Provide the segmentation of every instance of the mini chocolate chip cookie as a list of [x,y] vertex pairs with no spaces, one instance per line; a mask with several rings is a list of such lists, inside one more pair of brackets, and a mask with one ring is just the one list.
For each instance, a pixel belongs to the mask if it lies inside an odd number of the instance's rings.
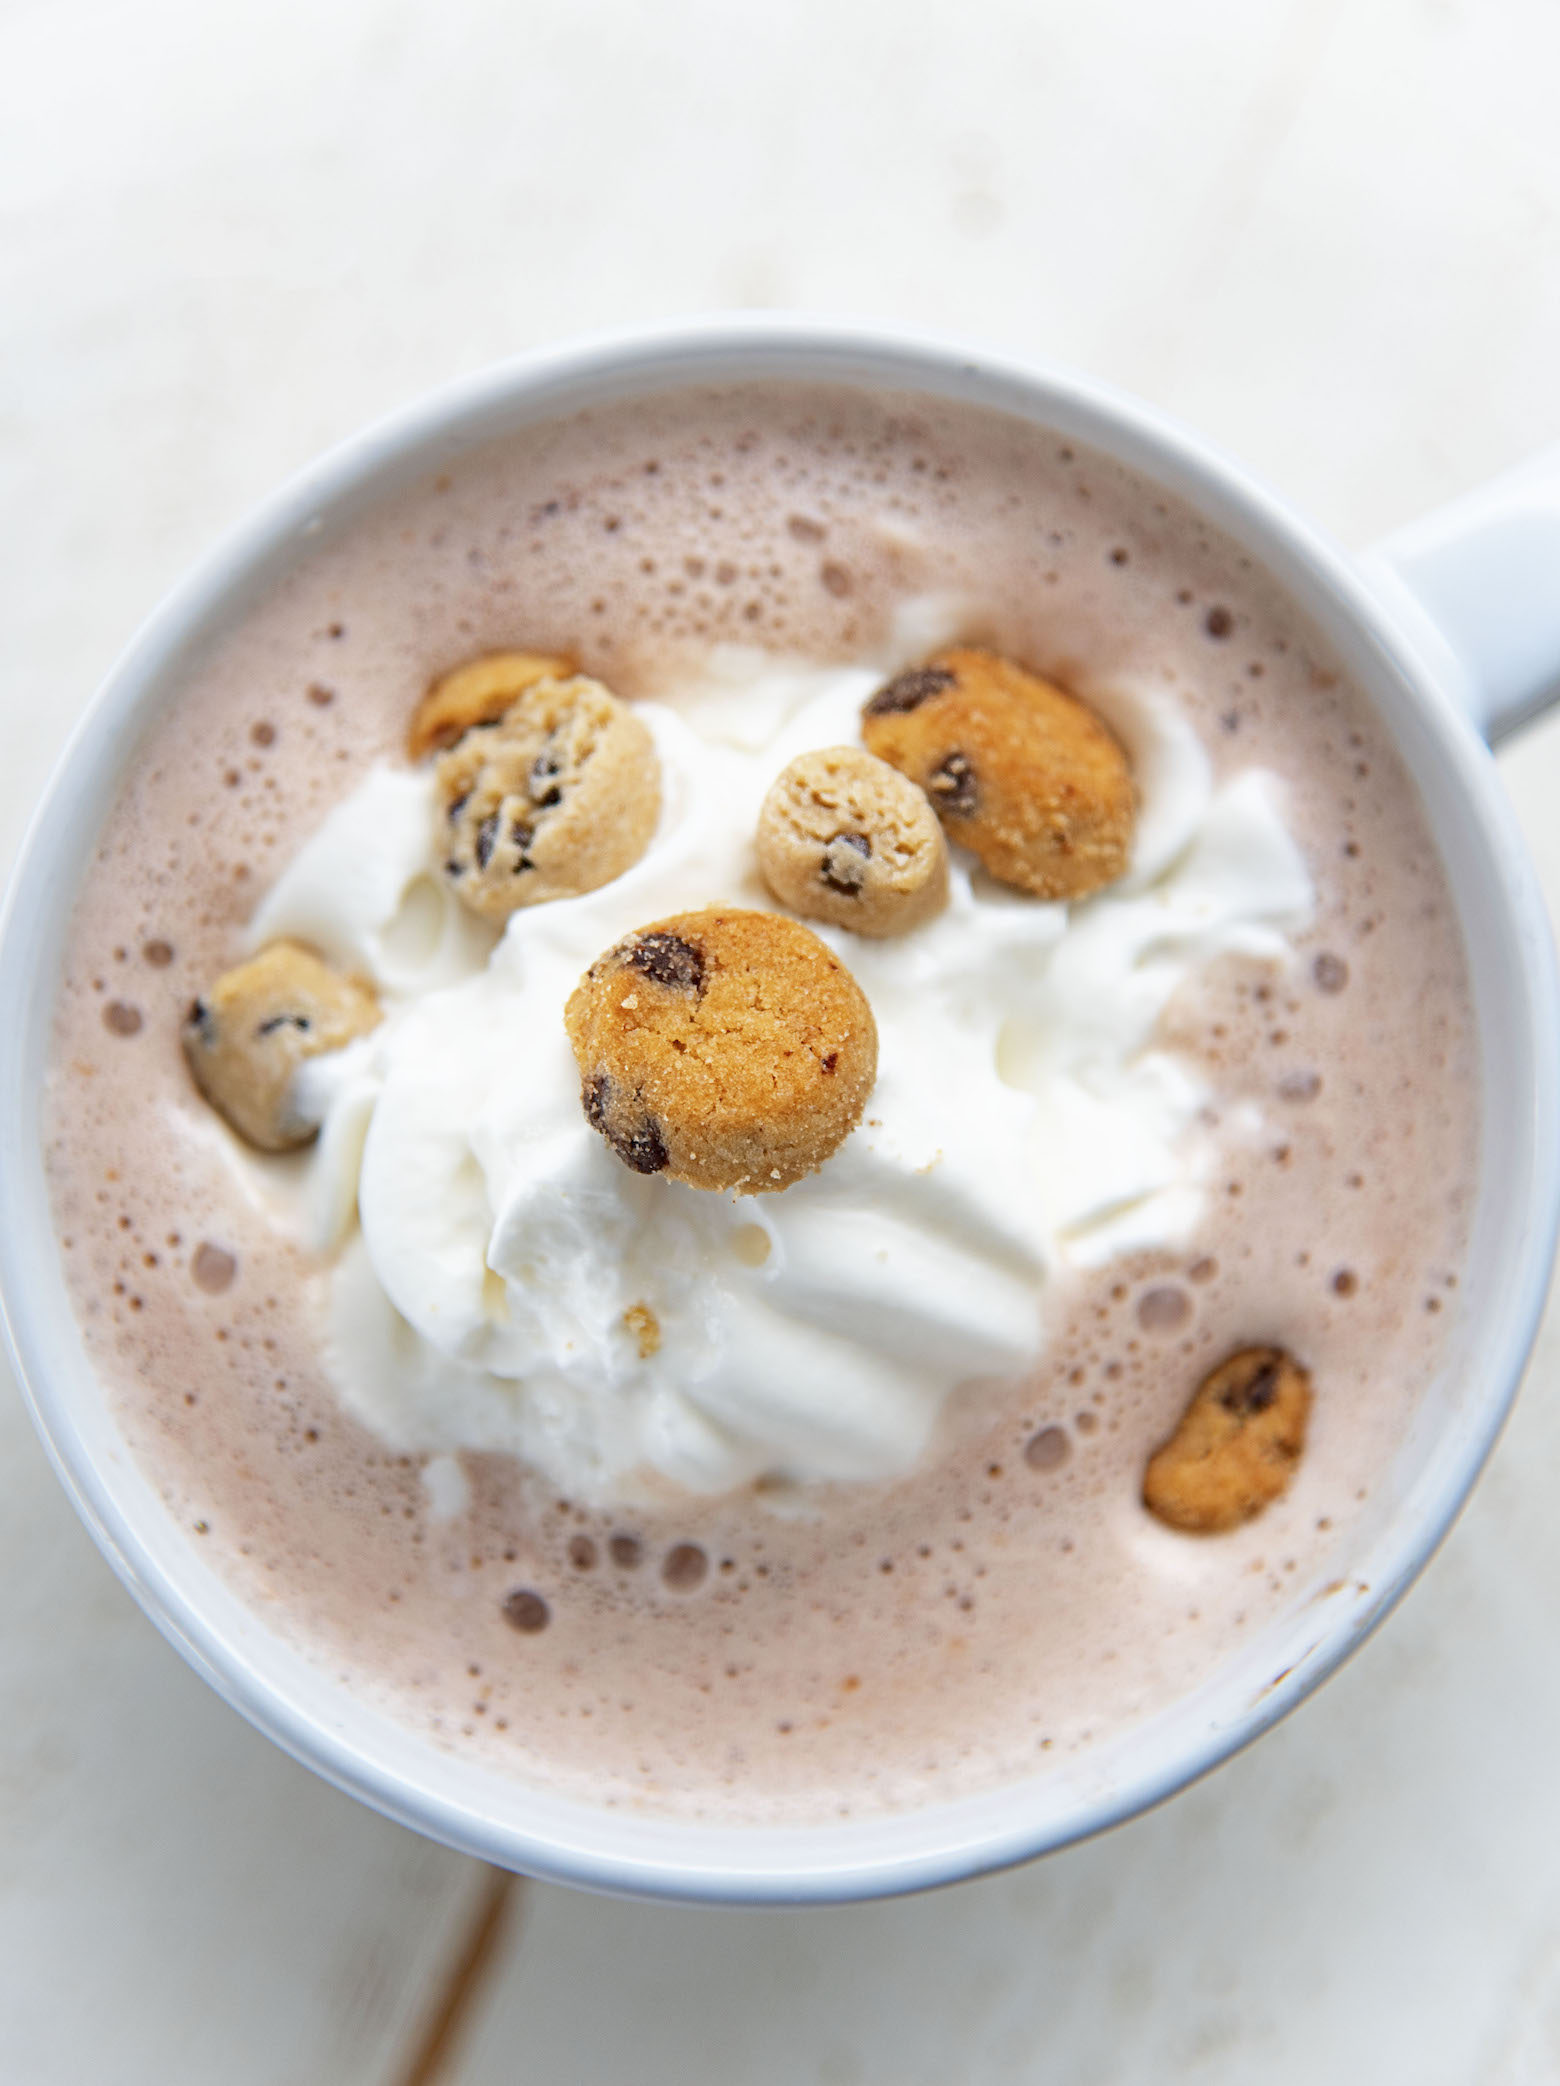
[[1161,1520],[1182,1532],[1224,1533],[1255,1516],[1288,1487],[1303,1454],[1311,1397],[1310,1376],[1285,1351],[1275,1348],[1249,1348],[1230,1357],[1204,1380],[1189,1404],[1173,1436],[1148,1461],[1143,1490],[1144,1504]]
[[655,831],[661,800],[659,761],[644,721],[594,679],[542,677],[521,691],[494,725],[470,730],[436,764],[438,815],[445,876],[468,908],[500,924],[519,907],[589,892],[619,876],[639,859]]
[[431,685],[414,714],[408,736],[408,752],[414,762],[453,745],[469,731],[496,724],[519,695],[540,679],[569,680],[576,670],[573,662],[563,657],[522,652],[503,652],[480,656],[445,675]]
[[893,767],[858,748],[836,747],[802,755],[787,766],[769,790],[760,813],[755,844],[760,869],[773,895],[799,912],[877,939],[897,935],[923,923],[943,907],[947,898],[947,851],[940,827],[924,793]]
[[644,1174],[664,1173],[695,1188],[755,1193],[781,1190],[819,1168],[857,1124],[876,1076],[877,1034],[870,1006],[844,964],[809,930],[784,917],[755,911],[711,908],[660,920],[623,939],[591,966],[567,1003],[565,1022],[581,1075],[585,1115],[629,1168]]
[[864,707],[862,732],[866,746],[922,787],[952,839],[972,849],[994,878],[1048,900],[1075,900],[1117,879],[1128,868],[1136,796],[1124,752],[1104,725],[1081,701],[992,652],[960,647],[890,681]]
[[278,1152],[308,1143],[317,1133],[318,1123],[301,1115],[291,1090],[296,1071],[304,1061],[341,1048],[379,1023],[381,1010],[371,989],[334,971],[307,948],[281,940],[225,974],[190,1008],[182,1029],[182,1044],[192,1075],[205,1098],[243,1138],[264,1151]]

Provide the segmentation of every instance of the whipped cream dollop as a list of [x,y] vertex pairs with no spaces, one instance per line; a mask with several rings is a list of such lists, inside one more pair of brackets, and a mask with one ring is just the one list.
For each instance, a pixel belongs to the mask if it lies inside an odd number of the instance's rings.
[[642,703],[663,766],[664,816],[643,860],[601,891],[516,912],[500,937],[458,905],[438,873],[432,774],[378,765],[332,813],[280,878],[251,924],[254,943],[294,935],[378,983],[387,1013],[378,1030],[299,1074],[323,1134],[306,1158],[275,1169],[311,1246],[331,1252],[326,1363],[345,1403],[400,1451],[501,1450],[526,1458],[575,1498],[620,1497],[654,1475],[706,1492],[754,1480],[864,1480],[910,1468],[955,1386],[1019,1377],[1041,1353],[1046,1284],[1062,1270],[1185,1240],[1198,1222],[1211,1155],[1204,1083],[1155,1039],[1166,1002],[1196,969],[1231,951],[1279,962],[1313,906],[1309,875],[1282,819],[1282,785],[1256,769],[1215,787],[1203,747],[1167,687],[1122,683],[1086,691],[1129,749],[1142,804],[1130,874],[1071,908],[1005,890],[956,848],[947,911],[911,934],[879,943],[811,923],[853,972],[873,1007],[880,1040],[879,1076],[861,1124],[819,1172],[778,1195],[725,1196],[630,1172],[585,1120],[562,1008],[585,967],[625,933],[670,913],[717,902],[776,909],[757,872],[752,841],[762,796],[785,763],[805,750],[857,741],[860,707],[896,659],[840,669],[724,649],[674,704]]

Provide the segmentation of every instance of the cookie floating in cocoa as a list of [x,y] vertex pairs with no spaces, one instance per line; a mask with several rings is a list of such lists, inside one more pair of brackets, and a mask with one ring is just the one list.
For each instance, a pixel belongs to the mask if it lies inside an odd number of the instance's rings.
[[877,1033],[870,1006],[844,964],[811,931],[782,916],[740,909],[710,908],[657,921],[622,940],[593,964],[568,1001],[564,1019],[581,1075],[582,1106],[588,1119],[631,1171],[665,1175],[697,1188],[755,1193],[781,1190],[820,1167],[856,1125],[876,1077]]
[[1312,1394],[1309,1374],[1281,1348],[1256,1347],[1233,1354],[1204,1380],[1188,1405],[1173,1436],[1149,1459],[1142,1494],[1147,1508],[1170,1527],[1193,1533],[1223,1533],[1253,1518],[1287,1489],[1303,1453]]
[[483,655],[460,666],[433,683],[415,711],[408,735],[408,752],[414,763],[456,744],[468,731],[496,724],[525,690],[543,679],[569,680],[577,673],[574,662],[560,655],[519,652],[501,652]]
[[226,972],[191,1006],[181,1031],[185,1057],[200,1092],[239,1135],[263,1151],[282,1151],[306,1144],[317,1134],[318,1123],[300,1113],[292,1085],[298,1068],[308,1059],[339,1049],[377,1025],[381,1011],[372,989],[333,970],[298,942],[277,941],[246,962]]
[[[585,677],[542,674],[512,694],[497,716],[479,716],[436,764],[439,835],[445,878],[466,907],[499,924],[521,907],[589,892],[615,879],[640,859],[654,832],[661,806],[660,766],[649,730],[640,718],[600,683]],[[503,692],[491,678],[473,682],[472,713]],[[443,714],[455,714],[452,696]]]
[[775,897],[798,912],[873,938],[888,938],[918,926],[941,910],[947,899],[947,851],[941,830],[924,792],[889,764],[858,748],[838,746],[801,755],[785,768],[766,794],[757,827],[756,850],[761,873]]
[[870,698],[863,711],[862,736],[868,749],[921,786],[952,839],[974,851],[992,877],[1046,900],[1075,900],[1114,881],[1128,869],[1136,795],[1124,752],[1109,731],[1084,703],[1016,664],[990,651],[957,647],[893,679]]

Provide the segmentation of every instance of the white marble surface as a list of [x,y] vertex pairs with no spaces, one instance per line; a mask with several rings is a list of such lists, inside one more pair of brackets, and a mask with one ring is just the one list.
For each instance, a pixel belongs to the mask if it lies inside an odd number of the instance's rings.
[[[621,0],[236,0],[5,0],[0,23],[0,863],[85,699],[142,614],[221,527],[321,446],[418,389],[506,352],[590,326],[700,307],[802,304],[926,321],[1087,365],[1200,423],[1356,544],[1560,432],[1560,7],[1548,0],[927,0],[666,0],[653,10]],[[1481,1492],[1420,1586],[1357,1663],[1264,1744],[1156,1815],[1019,1874],[900,1904],[826,1913],[723,1915],[612,1904],[536,1887],[515,1900],[438,2056],[436,2023],[490,1888],[485,1873],[376,1819],[293,1768],[203,1690],[120,1593],[59,1494],[8,1386],[0,1415],[0,2079],[18,2086],[221,2078],[226,2086],[496,2086],[507,2081],[948,2082],[1374,2081],[1383,2086],[1531,2086],[1560,2077],[1560,1518],[1560,1322],[1554,1321]],[[1503,757],[1508,781],[1560,907],[1560,728],[1539,728]]]

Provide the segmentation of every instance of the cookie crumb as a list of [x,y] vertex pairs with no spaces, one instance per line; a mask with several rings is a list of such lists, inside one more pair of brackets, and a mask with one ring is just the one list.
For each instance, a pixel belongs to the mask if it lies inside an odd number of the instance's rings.
[[623,1323],[631,1338],[635,1340],[640,1358],[646,1361],[659,1351],[661,1343],[661,1327],[655,1312],[646,1303],[637,1303],[623,1312]]

